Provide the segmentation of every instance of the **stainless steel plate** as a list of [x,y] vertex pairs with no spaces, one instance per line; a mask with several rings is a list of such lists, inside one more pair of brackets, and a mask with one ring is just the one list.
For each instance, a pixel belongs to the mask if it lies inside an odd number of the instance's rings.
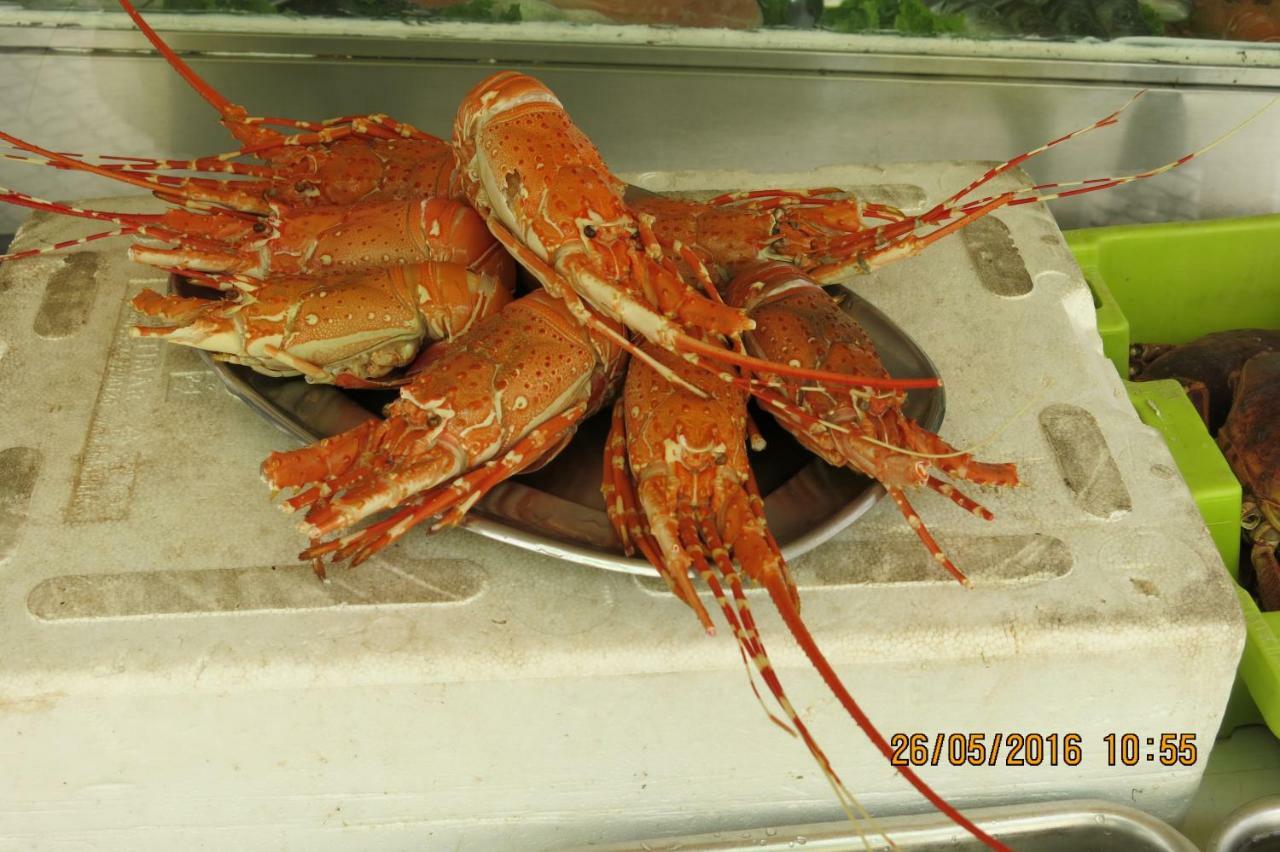
[[1230,814],[1214,831],[1205,843],[1204,852],[1263,852],[1280,849],[1280,796],[1267,796],[1242,805]]
[[[610,570],[657,577],[656,571],[645,561],[626,557],[609,524],[599,490],[603,450],[609,423],[607,410],[584,423],[570,445],[552,462],[537,472],[514,478],[496,488],[470,512],[466,525],[469,530],[528,550]],[[768,522],[786,558],[793,559],[830,538],[868,510],[885,493],[878,483],[847,470],[834,468],[813,457],[767,416],[755,410],[754,415],[770,446],[753,458],[753,466],[763,495]],[[394,392],[345,390],[308,383],[301,378],[271,378],[244,367],[216,361],[204,351],[201,355],[229,392],[283,431],[306,443],[339,433],[373,417],[395,396]],[[919,346],[881,312],[857,296],[841,291],[844,309],[858,320],[873,340],[886,368],[896,377],[937,377],[937,370]],[[940,389],[909,393],[904,411],[930,431],[938,430],[944,415],[944,392]],[[181,295],[194,289],[175,278],[172,288]]]

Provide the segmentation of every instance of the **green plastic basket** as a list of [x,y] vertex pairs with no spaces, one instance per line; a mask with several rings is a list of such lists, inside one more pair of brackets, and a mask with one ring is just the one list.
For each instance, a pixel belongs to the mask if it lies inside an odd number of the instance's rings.
[[[1065,236],[1093,292],[1104,351],[1122,377],[1128,376],[1128,354],[1131,342],[1183,343],[1210,332],[1246,327],[1280,328],[1280,215],[1196,222],[1097,228],[1067,232]],[[1222,455],[1178,383],[1173,381],[1127,383],[1128,395],[1143,422],[1161,432],[1229,570],[1236,576],[1240,551],[1239,525],[1241,490]],[[1280,737],[1280,613],[1261,613],[1251,595],[1237,587],[1246,622],[1247,637],[1239,673],[1269,729]]]

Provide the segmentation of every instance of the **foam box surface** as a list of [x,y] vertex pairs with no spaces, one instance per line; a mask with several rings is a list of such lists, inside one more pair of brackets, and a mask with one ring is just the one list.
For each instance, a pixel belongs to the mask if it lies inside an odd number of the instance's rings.
[[[660,583],[541,557],[467,533],[415,534],[355,571],[333,570],[326,585],[295,559],[305,540],[269,501],[257,467],[268,453],[294,444],[225,393],[194,352],[129,335],[131,295],[164,277],[127,261],[121,239],[0,266],[0,793],[0,849],[306,848],[527,849],[840,818],[837,802],[803,746],[771,725],[752,696],[728,630],[711,639]],[[1173,821],[1195,791],[1226,702],[1244,637],[1240,611],[1223,566],[1161,439],[1137,419],[1096,335],[1092,297],[1047,210],[1034,204],[1002,211],[922,252],[852,283],[926,348],[947,382],[946,439],[959,448],[981,443],[980,459],[1017,461],[1025,484],[1011,491],[971,491],[998,516],[985,523],[930,490],[912,497],[922,518],[974,585],[965,590],[937,568],[890,500],[794,564],[807,622],[850,689],[885,733],[980,734],[1005,744],[990,763],[919,770],[945,796],[968,807],[1061,798],[1110,798]],[[790,697],[851,789],[878,816],[928,808],[848,719],[794,645],[762,592],[748,593]],[[840,167],[805,174],[675,173],[629,176],[653,191],[837,185],[916,211],[970,181],[981,163]],[[1076,764],[1007,760],[1010,734],[1079,735],[1083,753]],[[101,228],[37,213],[20,232],[13,249],[42,246]],[[1201,758],[1192,765],[1162,766],[1156,749],[1163,733],[1195,735]],[[1105,737],[1133,732],[1143,745],[1135,766],[1110,765]],[[104,209],[143,209],[132,199],[95,202]]]

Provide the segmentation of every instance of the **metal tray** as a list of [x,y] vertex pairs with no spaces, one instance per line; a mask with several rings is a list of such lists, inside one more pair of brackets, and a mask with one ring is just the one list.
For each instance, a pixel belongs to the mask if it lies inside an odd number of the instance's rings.
[[[609,570],[641,575],[658,576],[646,561],[625,557],[608,521],[600,491],[602,456],[609,425],[607,410],[585,422],[569,446],[543,469],[502,483],[473,508],[464,525],[473,532],[535,552]],[[804,449],[766,415],[752,411],[770,446],[753,457],[753,465],[765,502],[766,518],[786,558],[793,559],[827,540],[866,512],[885,492],[877,482],[849,471],[828,466]],[[272,378],[244,367],[214,360],[208,352],[199,353],[231,394],[288,435],[308,443],[346,430],[376,416],[395,392],[350,390],[307,383],[303,378]],[[842,306],[867,330],[890,374],[900,378],[937,377],[937,369],[919,346],[881,312],[862,299],[841,289]],[[936,432],[944,416],[945,397],[942,388],[910,392],[903,410],[927,429]],[[196,288],[175,276],[170,287],[179,295],[192,295]]]
[[[990,834],[1020,852],[1197,852],[1195,845],[1167,824],[1136,809],[1103,801],[1075,800],[966,810],[966,815]],[[717,833],[566,849],[562,852],[761,852],[802,849],[806,852],[861,852],[890,849],[883,836],[871,834],[874,829],[864,825],[865,841],[856,835],[848,821],[747,830],[728,830]],[[875,826],[893,839],[897,849],[915,852],[965,852],[986,848],[939,813],[878,819]]]
[[1280,796],[1268,796],[1245,804],[1234,811],[1219,825],[1205,843],[1204,852],[1270,852],[1280,849]]

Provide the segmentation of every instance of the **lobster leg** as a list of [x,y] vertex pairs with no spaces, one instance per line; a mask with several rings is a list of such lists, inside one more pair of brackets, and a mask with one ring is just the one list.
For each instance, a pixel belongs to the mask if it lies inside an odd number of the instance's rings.
[[[243,155],[238,151],[186,160],[151,158],[104,154],[95,155],[99,161],[113,161],[108,163],[96,163],[101,168],[131,173],[148,173],[156,171],[193,171],[216,172],[262,178],[271,177],[271,170],[267,167],[254,164],[234,162],[235,158]],[[181,187],[189,184],[213,188],[248,187],[267,187],[266,181],[238,181],[193,177],[179,177],[160,175],[155,178],[168,185]],[[5,159],[17,162],[69,170],[71,166],[42,158],[12,154],[0,154]],[[88,158],[84,153],[58,152],[60,156],[84,161]]]
[[1013,193],[1007,193],[964,213],[961,217],[924,235],[910,233],[919,226],[918,220],[905,220],[867,232],[866,236],[859,235],[858,244],[868,239],[883,240],[882,244],[868,250],[845,251],[845,259],[836,262],[819,265],[810,272],[812,278],[819,283],[831,283],[852,269],[863,272],[882,267],[900,259],[917,254],[932,244],[996,210],[1011,203],[1014,197]]
[[449,508],[432,527],[432,532],[460,523],[468,511],[493,488],[527,468],[541,466],[565,448],[573,437],[585,414],[588,405],[583,402],[552,418],[532,431],[498,460],[488,463],[469,484],[465,492],[467,496]]
[[[216,179],[190,176],[182,177],[154,174],[160,170],[205,171],[254,176],[270,173],[268,169],[250,164],[231,162],[224,159],[243,155],[239,150],[225,154],[192,160],[150,160],[112,155],[100,155],[98,160],[130,160],[128,163],[95,163],[95,168],[148,182],[156,196],[176,205],[205,209],[210,204],[231,209],[258,208],[258,202],[245,200],[264,197],[272,185],[269,180]],[[66,159],[56,161],[40,157],[0,154],[4,159],[66,170],[87,170],[71,163],[89,164],[83,155],[59,152],[59,156]]]
[[121,226],[116,229],[97,233],[43,247],[0,255],[0,261],[15,260],[53,253],[101,239],[135,234],[166,239],[172,234],[159,224],[164,218],[159,214],[126,214],[115,212],[94,210],[42,199],[0,186],[0,201],[36,210],[112,223]]
[[[690,512],[681,516],[680,531],[682,542],[698,574],[712,594],[731,629],[747,674],[749,686],[768,719],[791,736],[796,736],[796,730],[776,716],[765,703],[752,672],[765,650],[753,623],[748,628],[739,617],[740,609],[736,610],[731,605],[717,576],[710,568],[706,551],[707,547],[701,542]],[[714,635],[714,630],[709,630],[707,635]],[[767,654],[764,658],[767,664]]]
[[[314,560],[332,552],[336,561],[350,558],[354,566],[397,540],[416,525],[432,517],[445,514],[439,525],[457,523],[472,506],[494,487],[524,467],[540,459],[547,450],[563,444],[562,439],[576,429],[586,409],[585,403],[580,403],[534,429],[499,459],[457,477],[450,483],[420,494],[411,504],[383,520],[357,532],[326,542],[315,544],[302,554],[302,558]],[[320,535],[325,532],[321,521],[312,525]],[[361,516],[367,516],[372,511],[364,511]]]
[[930,488],[952,500],[955,504],[981,518],[988,521],[994,520],[994,514],[989,510],[964,494],[952,485],[931,475],[926,483]]
[[974,460],[969,453],[960,451],[935,434],[929,432],[910,419],[902,416],[902,430],[904,434],[904,448],[923,451],[930,463],[950,476],[980,485],[991,485],[1003,487],[1012,487],[1020,483],[1014,463],[993,463]]
[[[0,140],[41,157],[51,164],[65,168],[94,174],[155,192],[174,192],[173,188],[154,176],[146,176],[111,167],[97,165],[60,154],[0,131]],[[221,198],[215,203],[224,204],[242,212],[258,215],[270,214],[271,208],[263,199],[250,193],[236,192],[225,198]],[[172,197],[183,199],[186,206],[199,207],[197,200],[187,195],[174,193]]]
[[908,500],[902,488],[890,486],[886,489],[906,520],[909,526],[916,534],[937,563],[965,587],[972,585],[968,579],[944,553]]
[[123,227],[113,230],[100,232],[74,239],[63,241],[39,248],[33,248],[7,254],[0,254],[0,262],[23,259],[51,254],[59,253],[71,248],[100,240],[123,236],[129,236],[139,233],[139,229],[132,227]]
[[256,155],[283,148],[324,145],[350,138],[362,138],[392,141],[402,139],[417,139],[423,141],[437,141],[437,137],[424,133],[409,125],[397,122],[384,115],[373,114],[353,118],[341,124],[327,125],[317,131],[304,131],[295,135],[282,136],[246,146],[240,150],[239,155],[244,156]]
[[634,493],[627,478],[626,443],[624,416],[621,398],[615,402],[611,412],[611,424],[604,451],[602,470],[602,494],[606,509],[606,514],[627,556],[634,555],[639,539],[645,534],[641,528]]
[[435,447],[419,459],[408,464],[391,467],[386,475],[376,480],[367,481],[333,496],[309,510],[300,528],[312,538],[326,535],[338,529],[352,525],[380,511],[397,506],[424,489],[432,488],[444,480],[461,474],[461,461],[452,449],[447,447]]

